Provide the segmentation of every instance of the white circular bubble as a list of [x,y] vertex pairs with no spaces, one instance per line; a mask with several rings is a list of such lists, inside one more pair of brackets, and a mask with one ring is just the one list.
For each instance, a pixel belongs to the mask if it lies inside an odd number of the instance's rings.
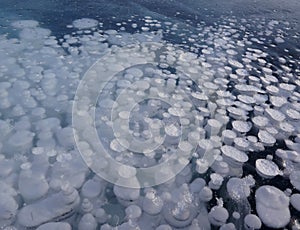
[[94,27],[96,27],[98,25],[98,21],[94,19],[86,18],[81,18],[83,19],[78,19],[73,22],[73,26],[76,28],[81,29],[88,29]]
[[[123,47],[112,47],[111,51],[102,57],[86,72],[77,89],[73,105],[72,118],[74,135],[78,149],[87,165],[97,174],[111,183],[121,186],[135,188],[154,186],[168,181],[177,175],[189,162],[196,149],[198,142],[194,141],[189,142],[189,132],[198,132],[197,119],[192,111],[198,109],[191,92],[202,91],[198,85],[200,72],[205,72],[205,66],[195,61],[192,65],[187,63],[179,62],[169,67],[174,70],[177,78],[181,81],[179,85],[164,83],[167,75],[160,68],[160,58],[163,53],[171,52],[164,43],[149,42]],[[219,127],[212,132],[208,132],[207,136],[220,134],[224,125],[221,121],[215,120]],[[123,73],[129,82],[125,84],[116,83],[116,78]],[[173,145],[172,138],[177,140],[177,146],[166,152],[164,143]],[[86,142],[91,146],[89,150],[82,148],[78,143]],[[203,160],[208,159],[211,151],[207,151],[201,156]],[[155,163],[155,152],[160,152],[161,158]],[[98,121],[97,106],[100,107],[101,119]],[[135,123],[131,123],[132,114],[137,115]],[[110,101],[110,106],[103,106],[103,101]],[[193,73],[187,71],[191,67],[195,68]],[[181,49],[175,52],[185,54]],[[211,166],[213,160],[206,160]],[[157,113],[162,113],[156,117],[152,115]],[[130,156],[133,162],[127,162]],[[171,135],[175,130],[177,135]],[[143,163],[147,158],[149,163]],[[204,105],[203,109],[209,111]],[[207,97],[207,103],[211,99]],[[142,107],[146,104],[147,109]],[[197,89],[192,89],[196,85]],[[164,78],[160,77],[161,73]]]

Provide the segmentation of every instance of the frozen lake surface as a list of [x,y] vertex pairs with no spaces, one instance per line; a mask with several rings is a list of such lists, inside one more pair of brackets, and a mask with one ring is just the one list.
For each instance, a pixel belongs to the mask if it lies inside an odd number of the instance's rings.
[[16,1],[2,0],[0,6],[0,229],[79,230],[139,229],[144,230],[195,229],[300,229],[300,29],[300,2],[295,0],[284,2],[278,0],[264,1],[191,1],[145,1],[90,1],[36,1]]

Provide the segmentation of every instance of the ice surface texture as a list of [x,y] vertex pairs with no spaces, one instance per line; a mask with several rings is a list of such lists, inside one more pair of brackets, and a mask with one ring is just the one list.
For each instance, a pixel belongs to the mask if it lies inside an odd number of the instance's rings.
[[[225,17],[211,25],[199,20],[196,24],[158,20],[151,17],[138,18],[133,17],[108,30],[99,20],[86,18],[76,20],[68,26],[71,32],[60,37],[53,36],[49,29],[41,27],[42,23],[32,20],[14,21],[10,27],[14,34],[0,36],[0,109],[1,114],[0,127],[0,227],[10,229],[113,229],[116,225],[120,229],[193,229],[219,227],[223,229],[248,229],[297,227],[293,209],[299,210],[299,162],[300,128],[299,59],[295,58],[300,51],[292,45],[292,36],[299,37],[286,22],[271,21],[255,18],[238,20],[234,17]],[[149,174],[140,174],[141,169],[159,165],[171,161]],[[83,86],[83,94],[75,94],[86,75],[91,78]],[[170,42],[168,37],[177,35],[179,40]],[[74,127],[74,103],[77,119]],[[96,145],[100,143],[102,147],[100,152]],[[115,168],[110,160],[118,163]],[[103,157],[104,151],[109,157]]]

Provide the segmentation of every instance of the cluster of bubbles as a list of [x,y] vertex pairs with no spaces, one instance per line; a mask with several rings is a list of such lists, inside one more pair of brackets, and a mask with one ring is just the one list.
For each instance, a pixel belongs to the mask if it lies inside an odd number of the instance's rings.
[[[105,30],[103,24],[93,19],[77,19],[68,28],[74,31],[60,38],[51,35],[51,31],[41,27],[37,21],[29,20],[17,21],[11,24],[18,35],[0,35],[0,130],[1,149],[0,160],[0,229],[56,229],[65,230],[154,229],[158,230],[181,229],[239,229],[284,228],[299,229],[300,195],[300,102],[299,49],[288,46],[300,37],[286,22],[225,18],[210,25],[201,22],[193,26],[160,21],[147,17],[137,23],[133,18],[117,24],[118,30]],[[180,39],[171,42],[164,38],[177,34]],[[127,33],[129,27],[136,33]]]

